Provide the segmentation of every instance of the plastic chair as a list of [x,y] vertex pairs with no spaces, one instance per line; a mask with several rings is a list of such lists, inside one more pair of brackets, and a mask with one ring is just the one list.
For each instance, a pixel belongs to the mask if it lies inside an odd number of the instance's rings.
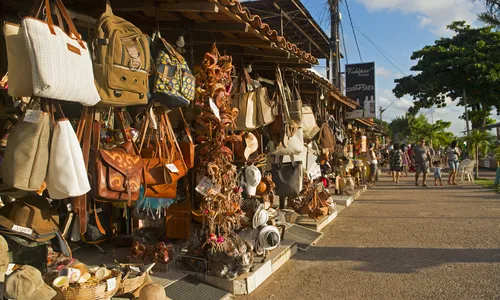
[[466,177],[468,181],[474,183],[474,171],[476,164],[476,162],[474,161],[472,161],[465,167],[464,171],[464,175],[462,175],[462,181],[460,182],[463,182],[463,178]]
[[471,160],[469,159],[464,159],[463,161],[459,163],[459,167],[457,177],[460,177],[462,183],[464,181],[465,171],[466,167],[471,163]]

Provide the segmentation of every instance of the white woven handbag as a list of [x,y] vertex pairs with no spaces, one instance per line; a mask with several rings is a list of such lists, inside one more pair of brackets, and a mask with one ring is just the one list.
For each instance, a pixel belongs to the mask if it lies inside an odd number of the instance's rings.
[[80,144],[70,122],[66,119],[61,119],[55,124],[51,146],[50,155],[46,180],[47,188],[50,197],[54,199],[61,199],[83,195],[90,191],[90,186]]
[[31,17],[23,18],[22,26],[32,67],[33,94],[40,97],[77,102],[87,106],[92,106],[99,102],[100,98],[94,83],[92,64],[88,47],[75,28],[61,0],[56,0],[57,5],[69,28],[70,36],[59,27],[54,25],[51,15],[49,0],[43,0],[45,4],[47,22]]

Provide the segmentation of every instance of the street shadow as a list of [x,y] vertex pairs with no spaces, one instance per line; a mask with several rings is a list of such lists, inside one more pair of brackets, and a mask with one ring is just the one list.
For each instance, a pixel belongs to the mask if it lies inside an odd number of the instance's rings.
[[365,248],[349,247],[311,247],[308,252],[299,253],[292,258],[296,260],[314,261],[351,262],[361,262],[362,264],[352,268],[355,270],[380,273],[414,273],[421,269],[438,266],[443,264],[452,263],[500,263],[500,249],[451,249],[429,248],[381,248],[369,247]]

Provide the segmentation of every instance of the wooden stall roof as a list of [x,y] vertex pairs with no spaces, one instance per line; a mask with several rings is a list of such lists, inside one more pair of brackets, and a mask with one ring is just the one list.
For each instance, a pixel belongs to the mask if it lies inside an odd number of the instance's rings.
[[[320,26],[301,2],[300,0],[277,0],[273,1],[265,0],[257,1],[246,1],[242,3],[249,8],[251,12],[258,14],[268,23],[275,28],[279,30],[282,35],[298,43],[301,49],[306,49],[316,57],[321,58],[329,58],[330,45],[329,38]],[[326,15],[329,17],[329,13]]]
[[[317,58],[282,36],[259,16],[252,13],[236,0],[112,0],[111,3],[114,13],[133,23],[146,33],[150,34],[159,26],[164,37],[171,42],[175,42],[180,35],[184,36],[186,45],[193,44],[197,54],[196,61],[201,61],[205,52],[210,49],[209,45],[216,42],[220,50],[232,55],[235,63],[247,64],[251,62],[258,62],[266,66],[278,63],[283,65],[304,67],[319,63]],[[71,10],[71,15],[80,21],[79,25],[85,24],[86,19],[95,21],[104,11],[105,0],[62,0],[67,8]],[[1,10],[7,15],[16,17],[25,14],[30,14],[34,8],[38,6],[40,0],[1,0]]]
[[357,103],[349,98],[341,94],[340,90],[334,86],[325,78],[316,72],[310,69],[306,69],[302,68],[298,69],[290,69],[294,72],[296,72],[302,76],[313,81],[318,84],[324,87],[328,91],[328,95],[338,101],[350,108],[355,109],[359,106]]
[[368,127],[374,127],[375,123],[374,124],[373,120],[367,119],[355,119],[355,121]]

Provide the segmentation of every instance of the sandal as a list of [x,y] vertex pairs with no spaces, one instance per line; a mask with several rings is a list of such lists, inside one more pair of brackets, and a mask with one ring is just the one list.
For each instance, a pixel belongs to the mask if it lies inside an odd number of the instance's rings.
[[418,181],[416,184],[415,182],[415,186],[419,186],[419,185]]
[[427,184],[423,184],[422,187],[428,187],[428,185]]

